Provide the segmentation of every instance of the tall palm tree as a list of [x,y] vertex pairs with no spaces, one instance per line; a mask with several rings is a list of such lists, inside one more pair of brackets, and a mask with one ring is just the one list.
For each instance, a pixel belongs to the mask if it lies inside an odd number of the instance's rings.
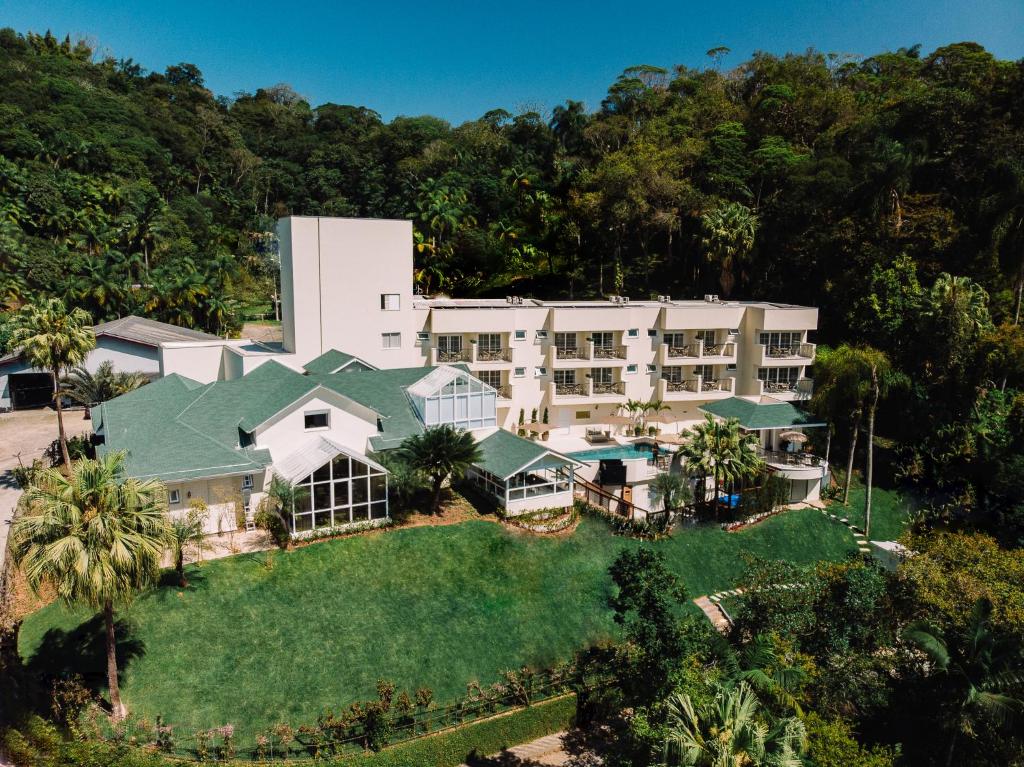
[[480,449],[471,433],[456,428],[448,423],[426,429],[423,433],[408,437],[399,448],[399,457],[406,461],[411,467],[422,472],[430,478],[432,486],[432,513],[440,513],[442,488],[445,481],[459,477],[475,462],[481,459]]
[[149,378],[142,372],[119,372],[114,370],[113,363],[108,360],[101,363],[94,373],[83,366],[74,367],[62,380],[63,391],[66,396],[88,408],[134,390],[149,382]]
[[141,481],[124,475],[125,452],[114,452],[95,460],[85,459],[77,462],[66,476],[56,469],[46,469],[26,492],[30,512],[18,519],[12,530],[13,560],[21,565],[30,586],[37,592],[45,583],[53,587],[59,599],[69,605],[85,605],[102,611],[106,632],[107,675],[112,712],[116,721],[127,713],[120,699],[114,625],[115,604],[123,603],[154,582],[169,533],[166,517],[166,494],[162,485],[154,480]]
[[806,733],[803,723],[796,717],[788,717],[773,721],[761,708],[759,700],[745,681],[733,687],[721,687],[713,700],[697,707],[686,694],[677,694],[669,698],[666,736],[663,746],[663,762],[671,767],[731,767],[738,764],[747,767],[801,767]]
[[815,390],[810,405],[812,410],[824,417],[833,425],[842,418],[849,419],[851,431],[843,500],[844,505],[848,505],[856,446],[863,419],[865,402],[868,398],[870,386],[870,368],[857,348],[844,344],[834,349],[819,348],[815,361]]
[[757,452],[758,439],[756,434],[744,432],[735,418],[720,420],[709,414],[705,414],[705,419],[692,428],[680,449],[690,471],[714,478],[714,497],[716,513],[718,508],[720,482],[727,481],[731,482],[755,476],[763,467],[763,462]]
[[868,399],[866,404],[868,416],[867,455],[865,477],[865,537],[870,538],[873,477],[873,454],[876,411],[880,400],[886,398],[895,387],[904,385],[905,377],[894,368],[885,352],[869,347],[864,347],[858,350],[861,358],[869,373]]
[[19,351],[31,366],[51,372],[53,378],[54,400],[58,418],[59,441],[64,465],[71,466],[63,417],[61,378],[65,371],[84,362],[89,352],[95,347],[96,341],[89,314],[80,308],[68,310],[60,299],[51,298],[23,306],[11,321],[12,332],[9,341],[10,348]]
[[1019,653],[1011,642],[998,638],[990,628],[992,604],[982,597],[976,603],[962,642],[951,642],[932,627],[922,623],[911,624],[901,635],[927,656],[932,668],[947,681],[946,691],[952,704],[952,720],[947,723],[952,730],[946,754],[946,766],[951,767],[960,733],[972,731],[972,725],[979,720],[988,720],[1000,725],[1009,725],[1017,715],[1024,713],[1024,671]]
[[690,489],[685,477],[680,473],[660,472],[652,479],[648,486],[648,490],[652,504],[661,503],[665,511],[676,509],[683,505],[690,497]]
[[721,207],[704,214],[701,219],[703,231],[702,244],[707,250],[707,259],[718,264],[720,271],[720,285],[725,296],[730,294],[736,281],[737,271],[741,271],[753,248],[759,223],[757,216],[747,207],[739,203],[727,203]]

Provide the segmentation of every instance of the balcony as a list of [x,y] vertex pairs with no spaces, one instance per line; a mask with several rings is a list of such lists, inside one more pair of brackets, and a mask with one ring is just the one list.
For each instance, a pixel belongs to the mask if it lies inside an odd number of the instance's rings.
[[806,452],[792,453],[783,451],[767,450],[759,447],[758,454],[771,470],[784,477],[791,479],[820,479],[828,469],[827,461],[818,456]]
[[591,395],[596,396],[625,395],[625,382],[619,382],[591,382]]
[[556,383],[553,384],[556,397],[584,397],[588,395],[587,389],[587,385],[583,383]]
[[707,379],[700,377],[700,390],[702,393],[711,392],[732,392],[734,378]]
[[665,383],[665,389],[667,393],[680,393],[685,392],[696,393],[699,389],[701,383],[699,378],[691,378],[693,379],[673,380],[663,379]]
[[814,360],[816,352],[816,345],[809,343],[798,343],[800,344],[777,345],[757,345],[755,355],[754,364],[760,367],[769,366],[781,366],[797,364],[806,364]]
[[803,399],[810,398],[813,393],[813,379],[807,378],[801,378],[791,381],[762,381],[763,385],[763,394],[772,395],[780,395],[787,399]]
[[625,347],[617,346],[595,346],[593,348],[593,359],[612,360],[625,360],[627,351]]
[[675,345],[661,344],[659,355],[659,364],[668,366],[681,364],[685,362],[707,360],[717,364],[734,362],[736,358],[736,344],[732,342],[709,344],[699,340],[682,346]]
[[446,364],[464,362],[471,362],[471,350],[467,348],[458,350],[443,350],[433,347],[433,364]]
[[490,349],[481,349],[477,348],[475,362],[484,363],[491,363],[512,362],[512,351],[510,348]]
[[717,343],[709,343],[701,342],[700,359],[712,357],[734,359],[736,355],[736,344],[731,342]]
[[558,347],[554,347],[556,360],[585,360],[589,359],[589,351],[587,347]]
[[674,360],[679,359],[693,358],[695,359],[700,357],[700,346],[697,342],[683,346],[670,346],[666,345],[666,358]]
[[658,381],[657,398],[669,401],[718,399],[725,395],[732,395],[735,379],[728,377],[713,379],[706,379],[701,376],[677,380],[670,380],[663,378]]
[[496,388],[498,399],[505,400],[510,400],[512,396],[512,389],[511,385],[504,385]]

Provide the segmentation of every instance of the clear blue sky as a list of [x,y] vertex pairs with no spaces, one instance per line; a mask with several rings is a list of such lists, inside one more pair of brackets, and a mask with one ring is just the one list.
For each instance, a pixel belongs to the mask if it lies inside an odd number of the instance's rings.
[[596,109],[609,84],[626,67],[637,64],[705,66],[707,49],[724,44],[733,50],[725,65],[738,63],[757,50],[780,53],[813,47],[825,51],[867,55],[920,42],[926,52],[945,43],[976,40],[1001,58],[1024,58],[1024,0],[807,0],[774,3],[762,0],[607,2],[511,0],[332,2],[231,2],[179,0],[0,0],[0,26],[87,37],[116,57],[132,58],[153,71],[184,60],[200,66],[212,91],[225,95],[286,81],[315,105],[328,101],[368,106],[389,119],[397,115],[433,114],[458,123],[494,108],[546,110],[570,97]]

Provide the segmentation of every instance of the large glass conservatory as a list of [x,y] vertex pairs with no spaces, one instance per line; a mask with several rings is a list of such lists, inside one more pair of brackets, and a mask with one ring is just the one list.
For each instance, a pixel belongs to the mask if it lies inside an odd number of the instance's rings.
[[497,392],[494,388],[484,383],[467,372],[450,366],[440,366],[407,389],[410,398],[420,418],[426,427],[449,423],[461,429],[474,429],[497,426],[496,411]]

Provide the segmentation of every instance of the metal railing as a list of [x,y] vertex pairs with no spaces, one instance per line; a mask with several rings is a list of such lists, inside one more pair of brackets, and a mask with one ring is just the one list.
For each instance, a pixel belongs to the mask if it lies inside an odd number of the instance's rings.
[[462,362],[466,362],[470,361],[470,351],[466,349],[449,351],[437,349],[437,361],[443,363]]
[[668,379],[664,379],[666,382],[666,392],[697,392],[698,379],[672,380]]
[[626,351],[625,347],[618,347],[614,346],[608,347],[594,345],[593,355],[595,359],[626,359]]
[[496,388],[499,399],[511,399],[511,392],[512,390],[510,385],[504,385]]
[[613,394],[620,395],[624,395],[625,391],[625,386],[624,382],[593,382],[592,387],[592,394],[597,395],[608,395]]
[[584,384],[580,383],[559,383],[555,382],[555,394],[558,396],[585,396],[586,393]]
[[511,354],[512,350],[508,348],[502,348],[498,349],[478,349],[476,358],[478,362],[511,362]]
[[705,343],[703,347],[701,356],[723,356],[730,357],[735,354],[735,343],[727,342],[729,343],[713,343],[711,344]]
[[667,350],[667,356],[670,358],[699,358],[699,348],[697,344],[689,344],[691,345],[679,346],[669,346]]
[[803,358],[810,359],[814,357],[814,345],[807,343],[799,343],[795,344],[788,344],[767,346],[765,354],[767,357],[775,359],[794,358]]
[[588,359],[587,349],[583,347],[557,347],[556,345],[555,350],[557,359],[570,359],[583,360]]
[[731,391],[731,379],[727,378],[723,379],[701,379],[701,392],[716,391]]

